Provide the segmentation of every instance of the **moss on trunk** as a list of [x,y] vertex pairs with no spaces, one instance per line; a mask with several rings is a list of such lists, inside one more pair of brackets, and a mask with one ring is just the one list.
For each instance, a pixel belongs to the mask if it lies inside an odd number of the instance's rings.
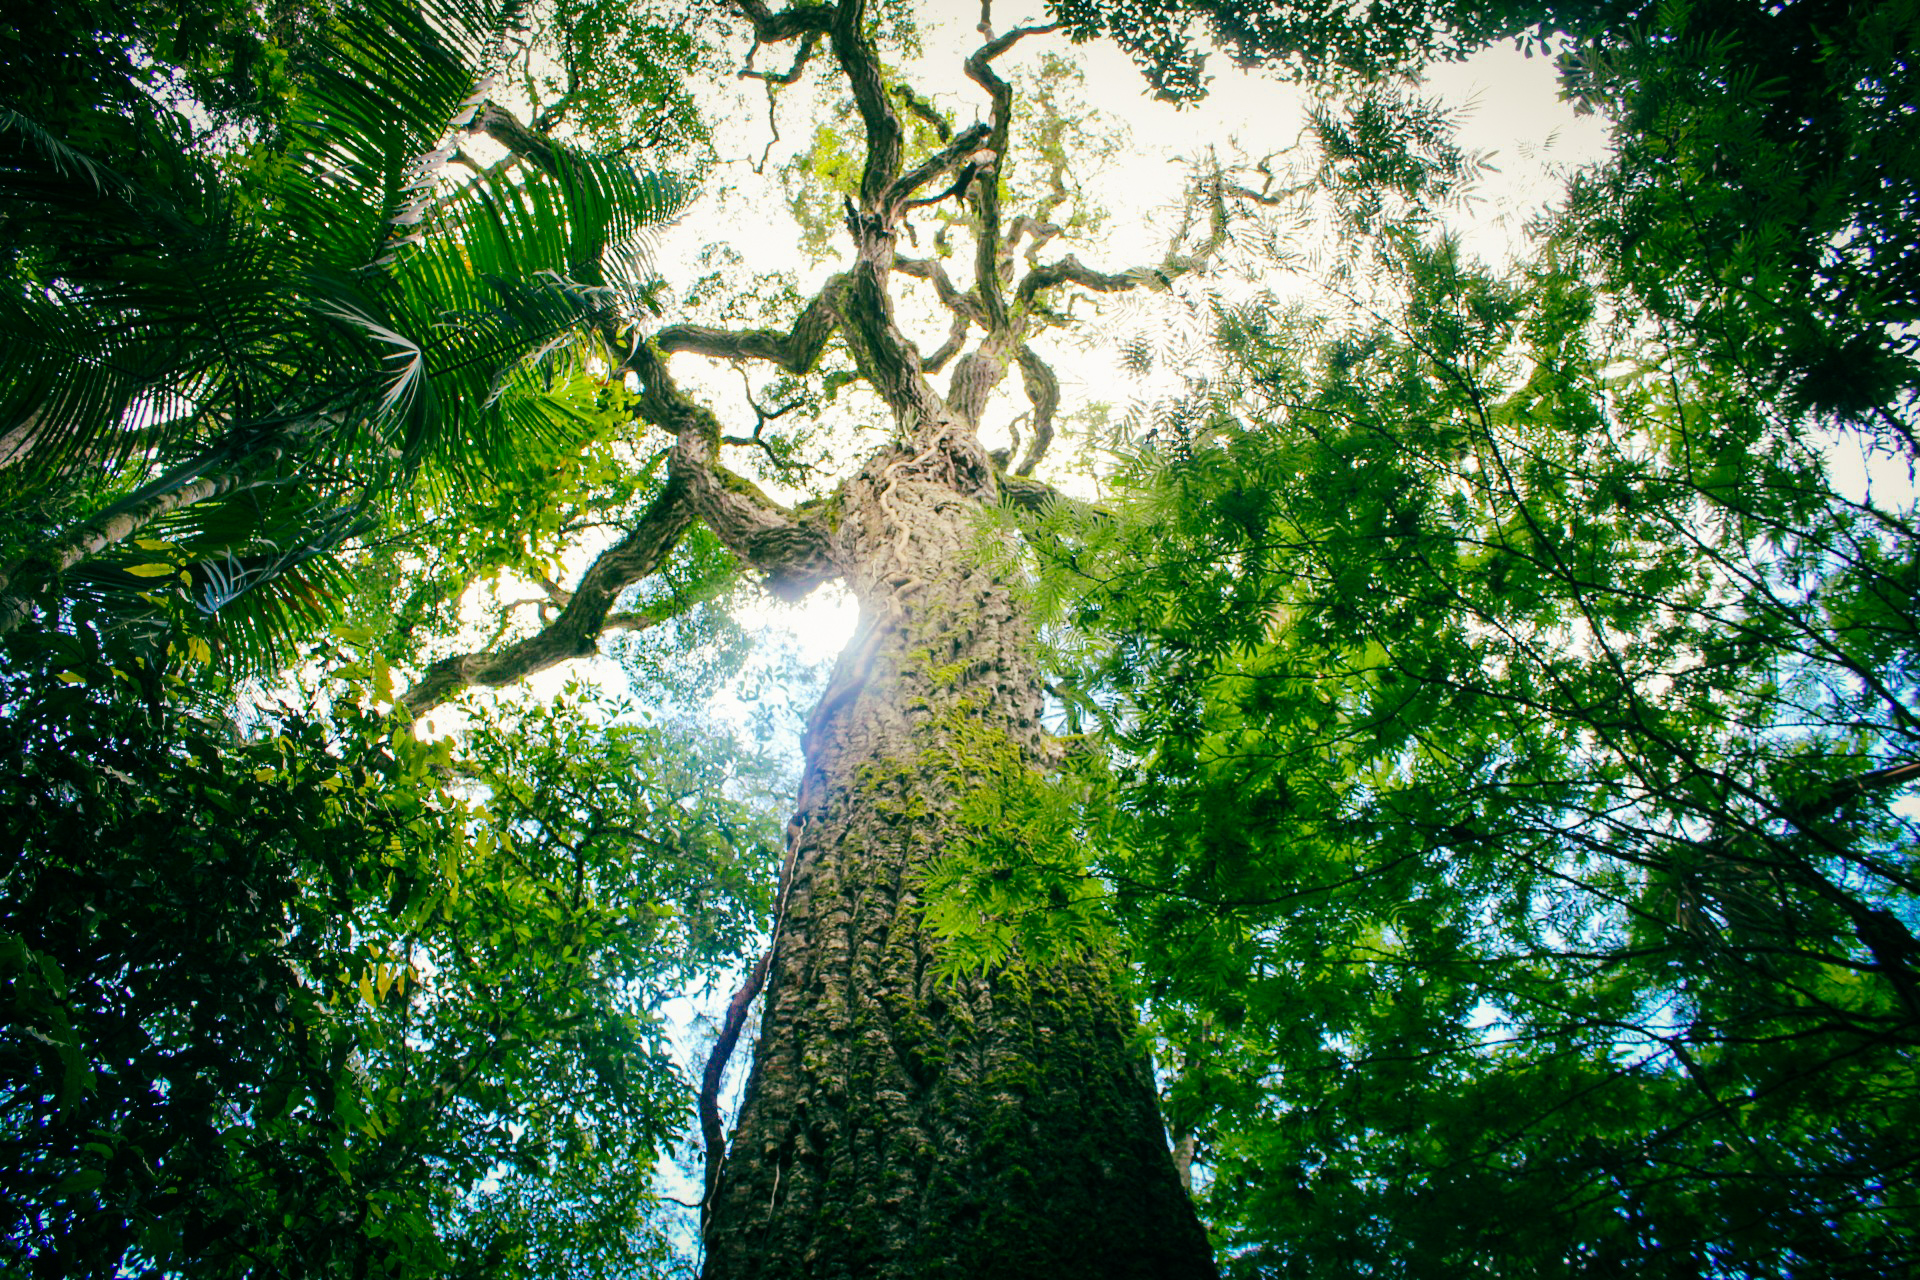
[[758,1047],[735,1140],[714,1197],[707,1228],[707,1277],[1189,1277],[1215,1274],[1206,1240],[1172,1167],[1135,1021],[1102,959],[1000,969],[954,980],[939,977],[938,942],[921,921],[921,883],[930,862],[961,835],[955,815],[969,789],[989,783],[995,771],[973,758],[983,737],[1007,744],[1004,755],[1038,772],[1046,761],[1030,627],[994,556],[979,553],[981,494],[993,491],[971,439],[937,432],[917,453],[901,447],[879,456],[850,482],[834,555],[862,603],[862,625],[811,725],[793,858],[776,938]]

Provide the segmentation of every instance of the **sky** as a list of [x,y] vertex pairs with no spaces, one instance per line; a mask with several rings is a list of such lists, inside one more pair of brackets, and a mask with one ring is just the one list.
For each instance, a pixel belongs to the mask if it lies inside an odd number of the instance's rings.
[[[1205,102],[1180,110],[1152,99],[1131,60],[1108,43],[1075,47],[1059,36],[1024,40],[996,65],[1005,73],[1054,52],[1078,59],[1085,70],[1085,98],[1127,140],[1097,173],[1079,175],[1111,216],[1096,244],[1076,247],[1091,267],[1113,269],[1156,260],[1164,250],[1165,212],[1180,196],[1188,158],[1209,146],[1261,155],[1302,143],[1308,104],[1300,90],[1214,55],[1208,62],[1214,80]],[[1458,226],[1469,249],[1491,260],[1511,256],[1527,218],[1552,200],[1566,171],[1605,155],[1605,129],[1597,116],[1578,117],[1558,96],[1551,62],[1502,47],[1432,73],[1424,91],[1460,108],[1460,141],[1468,149],[1487,153],[1492,167]],[[669,280],[696,260],[703,244],[724,240],[746,259],[742,271],[793,271],[804,295],[840,267],[836,260],[810,262],[796,250],[797,235],[776,177],[779,166],[811,142],[810,122],[821,106],[816,87],[828,71],[824,57],[802,85],[781,92],[777,140],[769,128],[765,92],[758,82],[738,81],[715,106],[716,143],[723,157],[700,200],[660,244],[656,261]],[[963,76],[962,61],[977,44],[978,3],[943,0],[928,7],[922,24],[923,54],[911,66],[923,94],[962,125],[984,117],[987,95]],[[831,660],[852,632],[857,611],[843,592],[822,589],[797,608],[763,600],[748,609],[748,623],[784,633],[807,661]],[[1063,415],[1089,399],[1113,400],[1122,379],[1111,348],[1072,351],[1055,342],[1051,354],[1063,386]],[[705,380],[723,419],[744,412],[736,381]],[[1039,20],[1003,3],[994,9],[998,30]],[[695,360],[677,359],[676,374],[693,382]],[[1022,400],[1015,388],[999,402],[1015,410]]]

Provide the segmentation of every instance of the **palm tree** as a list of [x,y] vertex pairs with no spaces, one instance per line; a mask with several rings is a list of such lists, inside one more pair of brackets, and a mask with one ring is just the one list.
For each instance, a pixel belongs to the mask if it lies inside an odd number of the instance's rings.
[[[195,614],[260,662],[308,628],[338,573],[336,549],[375,520],[383,497],[426,476],[454,488],[487,473],[524,442],[568,427],[542,400],[555,367],[587,358],[598,321],[646,305],[649,285],[640,234],[676,206],[675,184],[533,134],[489,100],[493,75],[517,40],[525,4],[427,0],[359,0],[330,16],[294,63],[295,90],[280,122],[195,140],[180,127],[147,130],[174,144],[160,171],[131,177],[19,111],[0,103],[0,247],[10,278],[0,301],[0,492],[16,523],[0,535],[0,632],[85,599],[126,623]],[[452,180],[458,139],[480,131],[506,141],[510,161]]]

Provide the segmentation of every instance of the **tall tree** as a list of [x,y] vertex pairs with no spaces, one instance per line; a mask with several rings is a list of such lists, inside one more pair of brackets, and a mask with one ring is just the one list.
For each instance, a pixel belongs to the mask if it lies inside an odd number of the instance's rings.
[[[1080,261],[1067,131],[1035,93],[1024,130],[1002,65],[1052,28],[983,29],[965,68],[984,122],[960,129],[891,65],[906,6],[733,3],[750,75],[777,89],[819,72],[851,102],[822,123],[796,205],[843,268],[764,327],[643,321],[639,308],[564,307],[600,339],[564,380],[519,383],[538,413],[591,402],[582,437],[515,449],[499,484],[415,507],[438,556],[383,649],[416,657],[414,629],[477,578],[509,570],[535,583],[537,623],[477,653],[447,628],[401,701],[416,712],[590,651],[602,635],[685,618],[745,572],[785,599],[844,582],[861,619],[812,716],[763,958],[730,1004],[698,1103],[707,1159],[701,1226],[707,1275],[1209,1275],[1216,1266],[1187,1190],[1199,1193],[1229,1268],[1245,1274],[1576,1275],[1658,1266],[1675,1275],[1894,1273],[1915,1259],[1903,1131],[1915,1108],[1912,818],[1887,801],[1914,777],[1912,501],[1858,496],[1828,476],[1824,442],[1855,420],[1903,425],[1899,255],[1871,288],[1844,262],[1804,331],[1853,332],[1882,355],[1865,399],[1834,399],[1799,359],[1763,369],[1745,358],[1793,316],[1778,276],[1809,244],[1775,218],[1756,306],[1715,307],[1714,235],[1643,241],[1691,200],[1633,148],[1589,190],[1541,261],[1495,279],[1435,234],[1428,201],[1459,173],[1428,116],[1376,94],[1317,120],[1325,167],[1303,183],[1203,166],[1165,256],[1121,271]],[[1074,295],[1167,291],[1250,244],[1238,220],[1320,194],[1349,201],[1342,228],[1383,270],[1346,277],[1378,314],[1346,325],[1261,300],[1207,312],[1223,356],[1129,441],[1122,495],[1091,510],[1042,483],[1063,395],[1042,335],[1070,323]],[[1200,89],[1185,23],[1202,13],[1238,52],[1346,82],[1520,32],[1572,28],[1614,53],[1568,65],[1590,99],[1651,135],[1700,123],[1673,87],[1728,75],[1725,47],[1640,37],[1642,18],[1441,3],[1368,11],[1196,2],[1059,7],[1068,32],[1112,29],[1176,98]],[[551,831],[550,858],[698,833],[668,802],[603,819],[544,804],[584,780],[523,741],[505,746],[490,775],[504,800],[477,845]],[[529,71],[525,120],[482,112],[527,194],[569,187],[576,158],[534,127],[571,102],[603,132],[605,30],[564,5],[554,60]],[[881,446],[803,501],[784,506],[720,460],[732,447],[777,481],[805,474],[798,419],[856,384],[882,408]],[[783,401],[731,435],[689,374],[700,357],[767,375]],[[1820,223],[1892,246],[1912,221],[1898,181],[1862,205],[1823,178]],[[1900,93],[1878,41],[1900,24],[1861,21],[1826,98]],[[717,1106],[721,1073],[756,997],[764,1012],[732,1141]],[[569,590],[549,551],[586,512],[617,527]],[[60,1038],[63,1004],[32,954],[10,950],[35,1029]],[[1017,373],[1028,447],[988,451],[989,411]],[[406,542],[362,553],[376,593],[415,570]],[[485,219],[448,226],[446,274],[489,243]],[[1798,107],[1775,121],[1804,177],[1835,150],[1794,143]],[[628,411],[667,439],[652,459],[614,421]],[[1150,1045],[1161,1053],[1175,1152],[1158,1112]],[[504,765],[530,750],[543,767],[535,790]],[[476,987],[458,1002],[500,1013],[501,991]],[[529,876],[535,899],[560,890],[551,869]],[[1045,732],[1048,698],[1076,733]],[[1722,177],[1737,209],[1754,175]]]
[[[988,399],[1016,366],[1036,407],[1035,444],[1016,470],[1029,472],[1048,444],[1055,379],[1027,342],[1059,288],[1132,289],[1153,275],[1095,273],[1071,257],[1039,260],[1052,228],[1038,218],[1002,223],[1002,160],[1010,151],[1012,93],[993,63],[1033,30],[989,36],[966,67],[991,104],[985,123],[915,141],[876,48],[866,4],[850,0],[826,9],[743,6],[761,46],[797,45],[796,72],[822,47],[856,104],[859,170],[844,216],[853,256],[784,333],[677,325],[630,339],[642,415],[673,434],[672,471],[689,507],[778,594],[793,597],[835,578],[860,602],[859,630],[808,723],[801,786],[781,882],[755,1059],[729,1154],[711,1173],[705,1228],[708,1276],[1025,1274],[1188,1277],[1212,1272],[1207,1241],[1173,1170],[1134,1016],[1116,981],[1118,958],[1093,945],[956,971],[928,919],[926,877],[937,860],[992,841],[1000,821],[987,810],[1039,791],[1050,766],[1034,634],[1004,556],[979,546],[983,516],[1008,493],[1042,488],[1003,473],[978,434]],[[836,335],[892,417],[891,440],[815,506],[786,511],[719,466],[719,420],[675,383],[668,361],[676,352],[765,361],[795,374],[809,371]],[[952,284],[942,262],[907,259],[895,251],[910,213],[943,201],[961,201],[974,243],[966,286]],[[954,318],[954,342],[928,359],[895,320],[894,281],[903,274],[929,279]],[[952,360],[948,394],[935,391],[928,374]],[[1163,279],[1192,258],[1158,264]]]

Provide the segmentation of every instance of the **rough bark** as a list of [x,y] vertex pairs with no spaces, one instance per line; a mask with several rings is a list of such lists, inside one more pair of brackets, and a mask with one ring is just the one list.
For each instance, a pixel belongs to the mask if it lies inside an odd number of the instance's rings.
[[930,863],[967,836],[956,814],[966,794],[1012,769],[1042,771],[1047,761],[1031,629],[995,558],[979,554],[980,508],[995,490],[970,438],[939,435],[918,449],[901,445],[875,459],[848,484],[834,555],[861,604],[861,625],[809,727],[805,773],[754,1065],[731,1153],[716,1182],[707,1226],[707,1280],[743,1277],[1194,1277],[1214,1274],[1207,1243],[1174,1171],[1134,1019],[1101,957],[1052,968],[1004,968],[950,982],[936,976],[940,945],[921,922],[921,878]]

